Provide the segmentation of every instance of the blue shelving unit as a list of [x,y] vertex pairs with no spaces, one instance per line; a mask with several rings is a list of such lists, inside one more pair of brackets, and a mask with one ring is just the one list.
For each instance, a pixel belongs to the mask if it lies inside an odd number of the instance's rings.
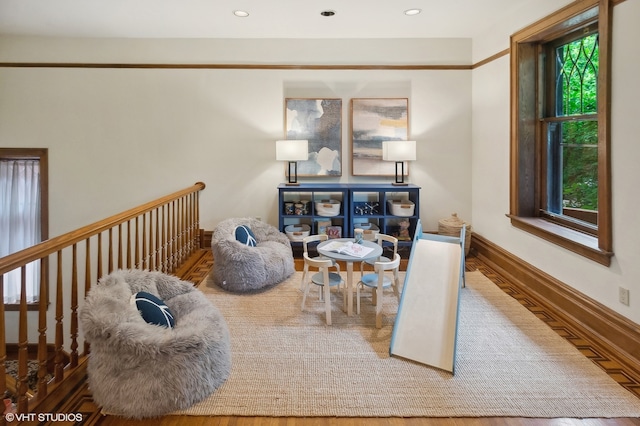
[[[349,184],[348,196],[350,205],[350,231],[352,236],[356,224],[366,221],[376,224],[382,233],[398,237],[400,245],[411,245],[419,217],[419,205],[420,187],[412,184],[404,186],[397,186],[390,184]],[[395,216],[390,206],[392,201],[397,201],[403,206],[413,203],[412,214],[408,214],[409,208],[396,208],[404,214]],[[400,230],[402,221],[408,221],[408,234],[402,234]]]
[[[356,224],[366,222],[374,224],[379,228],[382,233],[407,238],[399,240],[400,245],[411,246],[418,220],[420,216],[419,205],[420,187],[412,184],[401,186],[389,184],[347,183],[303,183],[297,186],[279,185],[279,229],[284,232],[286,226],[296,224],[308,224],[311,228],[311,234],[317,234],[317,221],[322,220],[331,220],[332,225],[342,226],[342,237],[353,237],[353,230]],[[335,216],[325,217],[317,211],[315,203],[324,200],[333,199],[341,202],[340,210]],[[414,203],[413,214],[400,216],[393,215],[388,202],[398,200],[403,204]],[[309,201],[309,209],[303,214],[287,214],[284,204],[297,201]],[[399,235],[400,227],[400,221],[409,221],[408,235]]]

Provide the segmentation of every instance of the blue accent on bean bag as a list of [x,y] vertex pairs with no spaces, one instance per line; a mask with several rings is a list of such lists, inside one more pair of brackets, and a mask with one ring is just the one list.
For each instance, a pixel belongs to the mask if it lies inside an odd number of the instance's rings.
[[247,246],[255,247],[257,243],[256,237],[253,233],[250,228],[244,225],[240,225],[235,228],[235,236],[236,240]]
[[163,326],[169,328],[173,328],[175,325],[174,317],[165,303],[159,297],[147,292],[139,292],[133,295],[133,300],[142,317],[147,323]]

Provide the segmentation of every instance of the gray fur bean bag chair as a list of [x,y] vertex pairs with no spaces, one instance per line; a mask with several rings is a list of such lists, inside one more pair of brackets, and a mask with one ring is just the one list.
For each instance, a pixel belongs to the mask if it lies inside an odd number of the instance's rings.
[[[224,220],[217,225],[212,235],[212,250],[214,259],[213,280],[219,286],[229,291],[236,292],[247,292],[259,290],[280,283],[294,273],[294,262],[290,242],[287,236],[271,225],[253,218],[234,218]],[[254,247],[244,244],[236,239],[235,230],[239,225],[243,225],[251,230],[257,243]]]
[[[207,397],[227,379],[231,370],[230,338],[226,322],[216,307],[193,284],[163,273],[137,270],[118,270],[104,277],[90,290],[80,311],[81,328],[87,341],[91,344],[88,367],[88,383],[95,402],[107,413],[132,418],[156,417],[181,409],[185,409]],[[131,296],[142,291],[157,296],[165,303],[175,322],[172,328],[146,322]]]

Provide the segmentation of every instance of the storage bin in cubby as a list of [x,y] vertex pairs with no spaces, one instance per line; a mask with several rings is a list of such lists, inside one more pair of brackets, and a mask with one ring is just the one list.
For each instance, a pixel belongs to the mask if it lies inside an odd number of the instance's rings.
[[409,217],[414,215],[415,205],[412,201],[408,200],[388,200],[388,207],[390,214],[395,215],[393,216]]

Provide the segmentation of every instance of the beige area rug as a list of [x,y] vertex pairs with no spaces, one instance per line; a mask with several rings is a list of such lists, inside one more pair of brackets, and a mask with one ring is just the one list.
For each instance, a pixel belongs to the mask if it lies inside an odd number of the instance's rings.
[[[325,326],[323,305],[318,299],[315,289],[307,300],[307,310],[301,313],[300,273],[296,273],[287,281],[265,292],[248,295],[237,295],[224,292],[206,280],[200,287],[225,315],[231,333],[233,366],[230,378],[206,400],[177,414],[198,415],[273,416],[401,417],[481,417],[485,416],[518,417],[640,417],[640,400],[618,384],[511,297],[507,295],[479,272],[467,273],[467,286],[461,293],[456,375],[403,359],[389,356],[389,346],[397,305],[392,293],[385,294],[385,318],[382,329],[376,329],[374,309],[369,300],[364,299],[361,316],[347,317],[342,311],[342,296],[333,296],[333,326]],[[422,332],[430,333],[427,325]]]

